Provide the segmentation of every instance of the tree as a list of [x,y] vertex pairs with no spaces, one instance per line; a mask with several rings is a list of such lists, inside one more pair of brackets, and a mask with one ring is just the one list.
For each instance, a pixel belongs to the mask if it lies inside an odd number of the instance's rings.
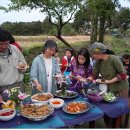
[[[97,41],[97,36],[99,32],[99,36],[99,37],[98,41],[101,42],[103,42],[104,38],[105,31],[106,27],[112,26],[111,25],[111,17],[113,13],[114,15],[115,9],[116,8],[118,4],[118,0],[88,0],[88,4],[90,8],[91,14],[91,40],[90,42],[92,43],[96,41]],[[99,27],[99,31],[98,30],[98,25]]]
[[87,8],[89,7],[84,5],[81,9],[80,7],[80,10],[76,12],[75,17],[74,15],[74,19],[73,26],[76,32],[86,34],[84,33],[88,30],[86,29],[90,29],[90,10]]
[[74,15],[77,10],[78,12],[79,7],[82,3],[83,0],[9,0],[11,1],[11,5],[10,3],[8,10],[19,10],[24,8],[27,7],[30,9],[40,9],[40,11],[46,13],[49,19],[50,23],[54,25],[57,29],[57,32],[56,37],[64,43],[69,47],[73,49],[71,45],[63,39],[61,35],[62,33],[62,28],[71,20],[72,20]]

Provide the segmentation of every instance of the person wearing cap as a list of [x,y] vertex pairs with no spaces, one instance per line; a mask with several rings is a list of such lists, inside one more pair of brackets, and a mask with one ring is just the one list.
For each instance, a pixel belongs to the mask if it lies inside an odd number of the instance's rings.
[[56,59],[53,55],[54,55],[57,49],[57,45],[55,41],[51,40],[47,40],[44,45],[43,47],[43,51],[42,51],[43,53],[39,55],[33,60],[30,73],[30,79],[33,83],[34,85],[33,89],[33,93],[38,93],[36,92],[42,91],[46,92],[53,93],[55,92],[57,88],[55,78],[53,75],[57,74],[61,74],[60,68],[58,63]]
[[20,50],[16,47],[10,44],[10,39],[8,34],[6,30],[0,29],[0,93],[3,99],[3,100],[7,100],[9,95],[8,94],[8,90],[9,90],[14,87],[19,86],[20,86],[22,90],[23,88],[22,83],[24,75],[24,72],[27,70],[25,69],[18,69],[17,67],[21,64],[27,65],[26,64],[26,62],[24,57]]
[[101,74],[102,78],[102,79],[97,81],[100,83],[102,83],[107,84],[108,88],[108,91],[111,92],[115,93],[121,96],[122,97],[128,97],[128,81],[126,77],[127,75],[125,70],[120,60],[117,56],[108,54],[107,51],[107,47],[103,44],[99,42],[96,42],[91,45],[91,51],[93,59],[97,60],[96,61],[95,66],[94,64],[94,69],[91,76],[88,79],[90,80],[97,79],[99,74]]

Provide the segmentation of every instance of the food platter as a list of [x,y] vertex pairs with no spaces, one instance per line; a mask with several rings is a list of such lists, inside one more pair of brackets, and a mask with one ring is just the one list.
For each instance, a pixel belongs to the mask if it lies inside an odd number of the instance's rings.
[[61,90],[57,90],[59,91],[56,91],[53,95],[60,98],[69,99],[74,98],[78,96],[78,93],[73,91],[66,90],[66,94],[64,95],[62,95],[62,91]]
[[53,95],[50,93],[40,93],[36,94],[32,96],[31,97],[31,101],[33,102],[37,102],[41,103],[46,104],[50,101],[49,100],[53,98]]
[[69,114],[79,114],[84,113],[88,111],[92,108],[92,105],[87,102],[81,101],[76,101],[68,103],[63,106],[63,111]]
[[110,93],[106,93],[103,98],[104,101],[111,103],[117,102],[118,101],[118,97],[113,94],[114,93],[108,92]]
[[49,105],[45,105],[38,103],[33,103],[35,104],[31,103],[33,104],[27,104],[21,105],[20,110],[21,115],[24,117],[30,119],[28,120],[36,121],[40,121],[45,119],[49,116],[54,112],[54,108]]

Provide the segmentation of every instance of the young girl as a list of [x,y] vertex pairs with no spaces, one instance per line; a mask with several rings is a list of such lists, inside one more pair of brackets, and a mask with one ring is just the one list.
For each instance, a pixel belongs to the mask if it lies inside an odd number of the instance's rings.
[[66,51],[66,55],[62,58],[61,62],[62,66],[61,64],[61,69],[62,73],[67,72],[69,72],[69,67],[74,60],[76,58],[74,58],[72,49],[67,49]]
[[88,50],[85,48],[81,48],[78,53],[77,56],[76,60],[74,61],[70,67],[71,74],[69,75],[71,75],[72,83],[69,88],[70,90],[79,92],[80,94],[82,86],[82,81],[86,81],[86,80],[92,73],[92,67],[90,63],[90,56]]

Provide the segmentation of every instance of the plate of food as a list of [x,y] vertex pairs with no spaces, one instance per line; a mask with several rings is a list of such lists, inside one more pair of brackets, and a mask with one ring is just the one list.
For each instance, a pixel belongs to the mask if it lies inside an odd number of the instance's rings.
[[40,121],[45,119],[49,116],[54,112],[54,108],[49,105],[46,104],[44,105],[40,103],[33,103],[31,104],[23,104],[25,105],[22,104],[20,108],[20,112],[22,116],[29,119],[30,120],[36,121]]
[[20,63],[19,65],[18,63],[17,69],[22,70],[28,69],[29,67],[29,65],[24,63]]
[[64,94],[63,95],[62,90],[57,90],[59,91],[56,91],[53,95],[57,97],[62,98],[69,99],[74,98],[78,96],[78,93],[73,91],[66,90]]
[[118,97],[113,94],[115,93],[108,92],[110,93],[105,93],[104,97],[103,95],[103,100],[107,102],[114,103],[112,102],[117,102],[118,101]]
[[70,102],[64,105],[63,107],[63,111],[69,114],[80,114],[86,112],[92,108],[91,104],[88,103],[83,101],[73,101],[75,102]]
[[51,98],[52,99],[54,96],[50,93],[39,93],[37,94],[36,94],[32,96],[31,97],[31,101],[34,102],[38,102],[43,104],[47,104]]

